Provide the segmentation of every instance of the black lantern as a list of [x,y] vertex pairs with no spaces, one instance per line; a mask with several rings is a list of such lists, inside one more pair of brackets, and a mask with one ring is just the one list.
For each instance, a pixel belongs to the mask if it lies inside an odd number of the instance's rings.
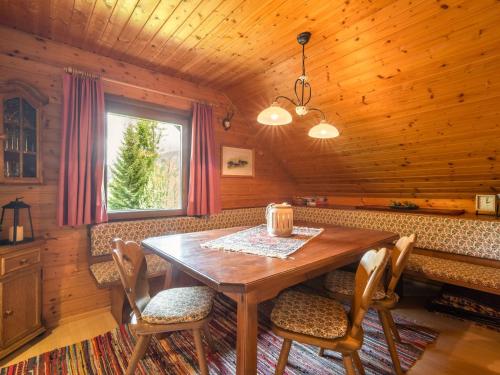
[[[35,239],[33,229],[30,206],[27,204],[21,201],[22,197],[20,197],[2,207],[2,212],[0,222],[0,226],[3,230],[4,223],[6,225],[10,225],[7,231],[8,233],[8,238],[1,240],[1,245],[15,245],[21,243],[33,241]],[[28,222],[24,224],[22,218],[24,211],[22,210],[26,210]],[[31,235],[31,237],[27,237],[28,231]],[[8,214],[12,211],[12,215]],[[25,219],[26,221],[26,215],[24,215]],[[28,226],[29,224],[29,228],[25,228]]]

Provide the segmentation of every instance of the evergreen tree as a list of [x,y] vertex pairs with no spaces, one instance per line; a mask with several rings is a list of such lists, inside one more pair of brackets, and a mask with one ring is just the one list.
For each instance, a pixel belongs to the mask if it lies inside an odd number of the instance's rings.
[[109,185],[108,198],[108,202],[109,208],[114,210],[127,209],[149,208],[150,201],[148,185],[154,171],[155,163],[158,157],[158,145],[160,137],[157,127],[157,122],[148,120],[141,119],[134,124],[130,124],[124,132],[124,136],[117,160],[111,168],[112,174],[112,179]]
[[171,209],[175,209],[180,207],[180,202],[178,201],[179,191],[179,160],[176,152],[162,154],[159,164],[156,163],[147,188],[148,194],[148,207],[154,208]]

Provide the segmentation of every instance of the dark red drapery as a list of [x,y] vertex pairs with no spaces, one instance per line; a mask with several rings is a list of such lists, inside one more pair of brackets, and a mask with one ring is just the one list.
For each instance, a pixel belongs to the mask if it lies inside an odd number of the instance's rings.
[[209,215],[221,212],[220,185],[220,180],[218,164],[216,160],[214,131],[212,125],[212,107],[204,104],[195,103],[193,109],[190,171],[188,197],[187,215]]
[[107,221],[106,206],[104,188],[104,172],[105,164],[104,160],[105,144],[105,112],[103,87],[100,79],[76,74],[70,74],[66,73],[63,78],[63,111],[62,126],[57,219],[59,225],[77,225],[98,223]]

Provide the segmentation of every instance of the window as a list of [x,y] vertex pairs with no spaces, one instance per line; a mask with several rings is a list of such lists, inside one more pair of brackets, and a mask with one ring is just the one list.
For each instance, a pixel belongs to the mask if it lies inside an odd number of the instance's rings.
[[137,218],[180,215],[186,213],[187,183],[187,175],[189,155],[189,118],[187,113],[173,112],[155,106],[128,101],[121,99],[107,98],[106,108],[107,114],[107,140],[106,189],[108,213],[111,219]]

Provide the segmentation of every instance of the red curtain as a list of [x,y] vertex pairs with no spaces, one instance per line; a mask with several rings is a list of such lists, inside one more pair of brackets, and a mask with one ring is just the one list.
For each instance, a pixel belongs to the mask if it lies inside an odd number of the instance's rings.
[[219,213],[221,209],[219,170],[215,152],[215,139],[212,124],[212,107],[204,104],[195,103],[193,108],[190,170],[187,215],[207,215]]
[[58,201],[57,220],[59,225],[77,225],[98,223],[107,221],[106,205],[103,180],[105,164],[104,160],[105,144],[105,112],[103,86],[100,79],[77,74],[70,74],[66,73],[63,78],[63,109]]

